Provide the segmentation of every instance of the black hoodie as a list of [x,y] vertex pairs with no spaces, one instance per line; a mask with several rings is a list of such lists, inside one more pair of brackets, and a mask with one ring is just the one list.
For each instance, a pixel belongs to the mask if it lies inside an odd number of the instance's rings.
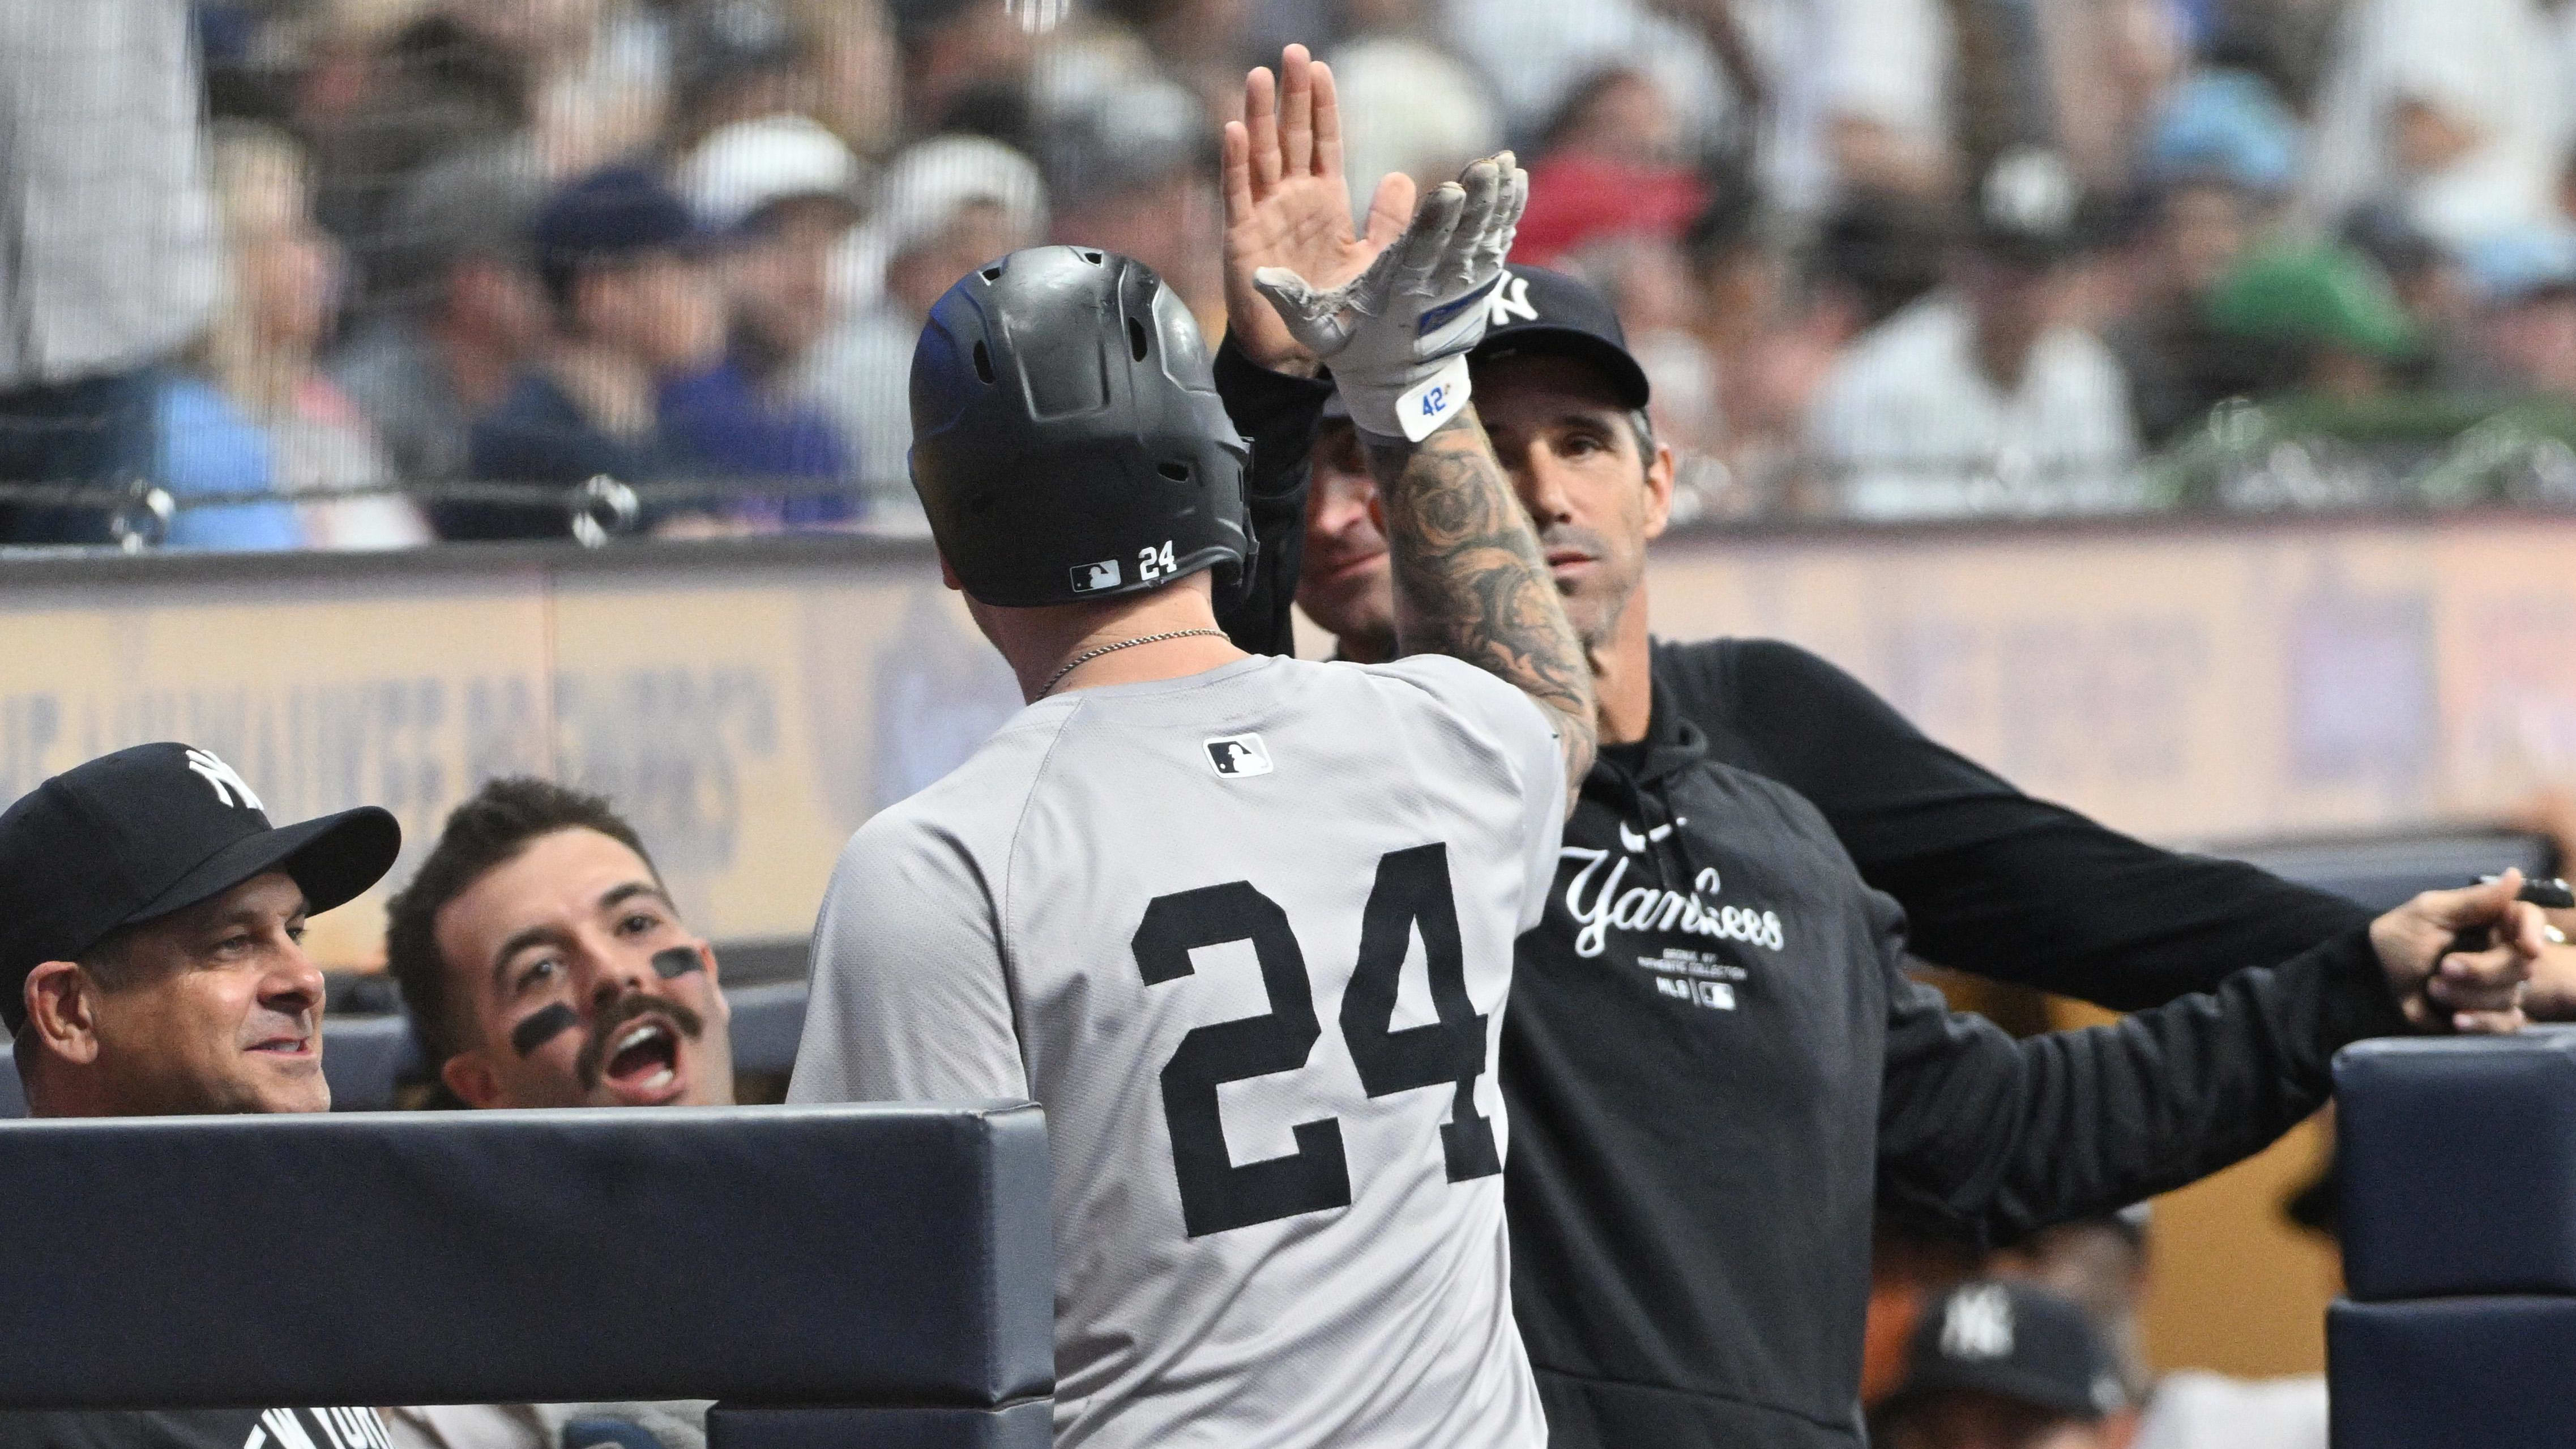
[[1863,1440],[1857,1403],[1874,1202],[1882,1200],[1977,1236],[2004,1236],[2176,1187],[2261,1149],[2325,1100],[2329,1056],[2347,1041],[2404,1027],[2362,930],[2109,1027],[2015,1041],[1983,1018],[1949,1013],[1937,992],[1905,976],[1902,912],[1865,884],[1815,806],[1776,782],[1709,760],[1703,732],[1667,709],[1660,690],[1648,742],[1604,749],[1572,818],[1546,920],[1520,941],[1499,1076],[1511,1116],[1507,1181],[1518,1313],[1560,1449],[1855,1445]]

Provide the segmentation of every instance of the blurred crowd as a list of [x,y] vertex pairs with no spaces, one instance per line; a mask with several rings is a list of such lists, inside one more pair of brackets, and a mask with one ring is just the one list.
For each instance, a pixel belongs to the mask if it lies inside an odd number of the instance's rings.
[[2576,500],[2576,0],[1005,0],[0,0],[0,181],[25,232],[0,267],[0,481],[159,486],[122,511],[9,495],[0,540],[260,548],[565,536],[573,489],[614,479],[628,520],[670,535],[918,523],[904,468],[910,347],[928,306],[958,275],[1008,250],[1053,238],[1123,251],[1155,267],[1213,330],[1222,320],[1216,128],[1240,102],[1242,69],[1302,40],[1335,67],[1359,201],[1385,170],[1434,181],[1498,146],[1517,147],[1534,179],[1516,258],[1578,272],[1613,296],[1683,464],[1684,515],[1897,518]]

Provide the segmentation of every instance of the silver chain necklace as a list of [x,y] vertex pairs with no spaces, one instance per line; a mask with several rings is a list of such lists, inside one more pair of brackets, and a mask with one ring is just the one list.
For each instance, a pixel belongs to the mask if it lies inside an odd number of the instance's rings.
[[1066,676],[1081,665],[1108,654],[1135,646],[1195,636],[1226,637],[1221,629],[1193,628],[1131,638],[1088,650],[1072,658],[1052,676],[1038,694],[1038,700],[1047,697]]

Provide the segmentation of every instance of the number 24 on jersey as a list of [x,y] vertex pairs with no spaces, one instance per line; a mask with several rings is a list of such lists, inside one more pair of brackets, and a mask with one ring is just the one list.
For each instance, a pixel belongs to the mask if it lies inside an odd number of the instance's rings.
[[[1328,1117],[1295,1126],[1293,1154],[1236,1166],[1224,1140],[1217,1088],[1220,1084],[1301,1069],[1321,1033],[1302,950],[1282,908],[1244,880],[1159,897],[1150,903],[1132,941],[1133,956],[1149,986],[1193,975],[1191,951],[1239,940],[1251,944],[1272,1009],[1264,1015],[1201,1026],[1188,1033],[1160,1074],[1185,1227],[1193,1237],[1351,1204],[1352,1194],[1339,1121]],[[1448,1178],[1457,1182],[1496,1174],[1502,1169],[1492,1123],[1474,1110],[1473,1086],[1487,1064],[1487,1018],[1474,1010],[1465,985],[1464,957],[1444,845],[1433,843],[1382,856],[1365,910],[1357,963],[1343,997],[1339,1023],[1369,1097],[1454,1084],[1453,1120],[1439,1128]],[[1437,1021],[1404,1029],[1392,1027],[1399,975],[1415,928],[1419,927]]]

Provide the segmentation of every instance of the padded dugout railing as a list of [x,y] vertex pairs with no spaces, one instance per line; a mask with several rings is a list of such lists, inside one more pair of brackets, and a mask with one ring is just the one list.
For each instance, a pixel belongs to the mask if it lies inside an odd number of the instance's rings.
[[710,1449],[1043,1449],[1051,1437],[1052,1269],[1045,1125],[1035,1106],[861,1106],[51,1120],[0,1124],[0,1182],[19,1252],[0,1310],[0,1409],[548,1402],[711,1397]]
[[2328,1313],[2328,1351],[2333,1449],[2547,1449],[2576,1444],[2576,1396],[2567,1392],[2569,1365],[2576,1362],[2576,1028],[2539,1028],[2513,1038],[2396,1038],[2355,1044],[2336,1059],[2342,1212],[2339,1219],[2347,1293]]

